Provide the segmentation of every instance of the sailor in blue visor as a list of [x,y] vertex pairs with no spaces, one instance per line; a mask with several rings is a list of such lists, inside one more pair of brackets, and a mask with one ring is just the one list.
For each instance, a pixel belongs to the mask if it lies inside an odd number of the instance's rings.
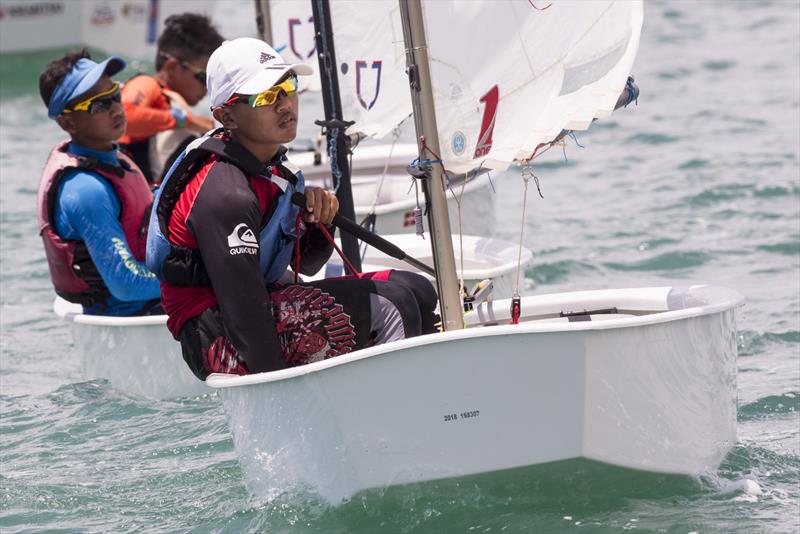
[[39,191],[39,224],[55,292],[66,300],[82,304],[85,313],[120,316],[161,313],[159,281],[144,265],[147,222],[153,198],[149,185],[137,166],[119,151],[115,141],[125,133],[126,121],[120,97],[120,84],[110,79],[127,65],[122,58],[113,56],[100,63],[92,61],[87,50],[69,54],[48,64],[39,81],[41,94],[49,115],[71,137],[56,146],[51,153],[42,174]]

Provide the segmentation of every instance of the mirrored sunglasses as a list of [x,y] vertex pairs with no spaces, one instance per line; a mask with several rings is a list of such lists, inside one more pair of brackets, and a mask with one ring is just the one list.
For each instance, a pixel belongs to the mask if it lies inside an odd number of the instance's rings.
[[291,75],[282,82],[258,94],[252,95],[236,95],[226,102],[225,104],[246,103],[254,108],[274,105],[280,94],[283,93],[290,97],[294,95],[298,89],[298,80],[296,75]]
[[70,108],[64,109],[63,113],[69,113],[79,111],[87,112],[90,114],[97,114],[110,110],[113,104],[121,102],[120,84],[117,81],[109,90],[102,92],[76,104]]

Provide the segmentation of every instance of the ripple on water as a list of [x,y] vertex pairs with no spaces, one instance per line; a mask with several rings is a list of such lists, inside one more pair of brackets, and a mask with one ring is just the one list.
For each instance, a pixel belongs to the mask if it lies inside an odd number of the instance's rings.
[[727,70],[735,66],[737,64],[733,61],[725,60],[713,60],[711,61],[707,61],[703,63],[703,68],[710,71],[722,71]]
[[658,145],[673,143],[680,139],[677,137],[664,134],[654,133],[639,133],[627,138],[625,142],[633,144]]
[[740,445],[734,447],[720,466],[719,475],[728,479],[735,479],[756,473],[758,478],[764,482],[768,479],[773,483],[796,483],[797,464],[800,458],[791,453],[781,453],[761,447]]
[[749,31],[751,31],[770,26],[774,25],[780,21],[780,19],[776,17],[766,17],[756,21],[745,28]]
[[677,168],[681,170],[699,169],[707,166],[710,164],[710,160],[701,159],[691,159],[680,164]]
[[596,267],[588,263],[571,260],[564,260],[550,263],[541,263],[525,271],[525,277],[533,280],[537,284],[550,284],[562,281],[576,273],[583,273],[591,271],[597,271]]
[[796,413],[800,412],[800,392],[790,392],[780,395],[772,395],[761,398],[753,402],[738,407],[738,421],[746,421],[754,419],[760,419],[777,414]]
[[756,187],[754,195],[759,198],[770,198],[788,196],[800,196],[800,185],[787,186],[772,185],[774,186],[768,186]]
[[672,69],[660,71],[658,74],[658,77],[663,80],[677,80],[685,78],[691,76],[693,73],[693,71],[687,68],[681,67]]
[[650,250],[662,247],[667,245],[676,244],[680,242],[676,239],[668,238],[656,238],[651,240],[642,241],[637,247],[638,251]]
[[[0,482],[0,505],[3,509],[2,530],[17,525],[46,525],[83,532],[94,527],[106,531],[147,531],[157,527],[175,529],[213,517],[227,517],[233,509],[247,509],[247,497],[225,419],[216,397],[176,402],[157,402],[120,394],[102,380],[65,385],[45,395],[1,396],[0,403],[4,416],[0,422],[0,459],[4,467]],[[97,524],[87,519],[98,518]]]
[[766,252],[777,254],[792,256],[800,255],[800,240],[795,240],[795,241],[763,245],[757,245],[756,249]]
[[800,344],[800,331],[796,330],[790,330],[783,332],[758,332],[750,330],[740,330],[738,336],[738,352],[739,356],[748,356],[756,354],[761,354],[768,351],[770,345],[779,344]]
[[619,271],[669,271],[689,269],[701,266],[710,261],[710,255],[704,252],[694,251],[673,251],[636,262],[609,262],[602,264],[607,268]]
[[706,207],[720,202],[747,197],[751,193],[754,188],[752,184],[723,184],[706,189],[699,193],[685,198],[685,203],[693,207]]

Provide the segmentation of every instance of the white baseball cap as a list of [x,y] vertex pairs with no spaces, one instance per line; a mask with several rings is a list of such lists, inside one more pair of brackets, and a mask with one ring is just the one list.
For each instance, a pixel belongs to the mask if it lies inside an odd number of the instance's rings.
[[237,93],[248,95],[257,94],[274,86],[290,69],[299,75],[312,75],[314,70],[309,66],[301,63],[291,64],[285,63],[280,54],[263,41],[253,38],[238,38],[225,42],[212,53],[207,64],[207,86],[212,108],[220,106]]

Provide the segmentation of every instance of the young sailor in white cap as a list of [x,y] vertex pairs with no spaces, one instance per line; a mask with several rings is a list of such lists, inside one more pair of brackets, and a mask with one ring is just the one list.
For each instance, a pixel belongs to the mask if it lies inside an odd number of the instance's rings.
[[[226,42],[210,56],[207,68],[208,89],[214,116],[224,127],[190,145],[166,175],[151,216],[147,263],[162,281],[162,302],[169,316],[168,327],[182,345],[185,361],[201,380],[211,372],[244,373],[269,371],[320,360],[372,345],[434,331],[436,296],[430,283],[420,276],[398,270],[310,283],[286,282],[286,268],[308,275],[320,269],[333,251],[326,233],[339,205],[334,195],[318,187],[304,187],[303,174],[288,162],[284,145],[296,137],[298,117],[297,76],[313,73],[308,65],[285,63],[279,54],[262,40],[243,38]],[[304,212],[291,203],[291,195],[302,191],[307,201]]]

